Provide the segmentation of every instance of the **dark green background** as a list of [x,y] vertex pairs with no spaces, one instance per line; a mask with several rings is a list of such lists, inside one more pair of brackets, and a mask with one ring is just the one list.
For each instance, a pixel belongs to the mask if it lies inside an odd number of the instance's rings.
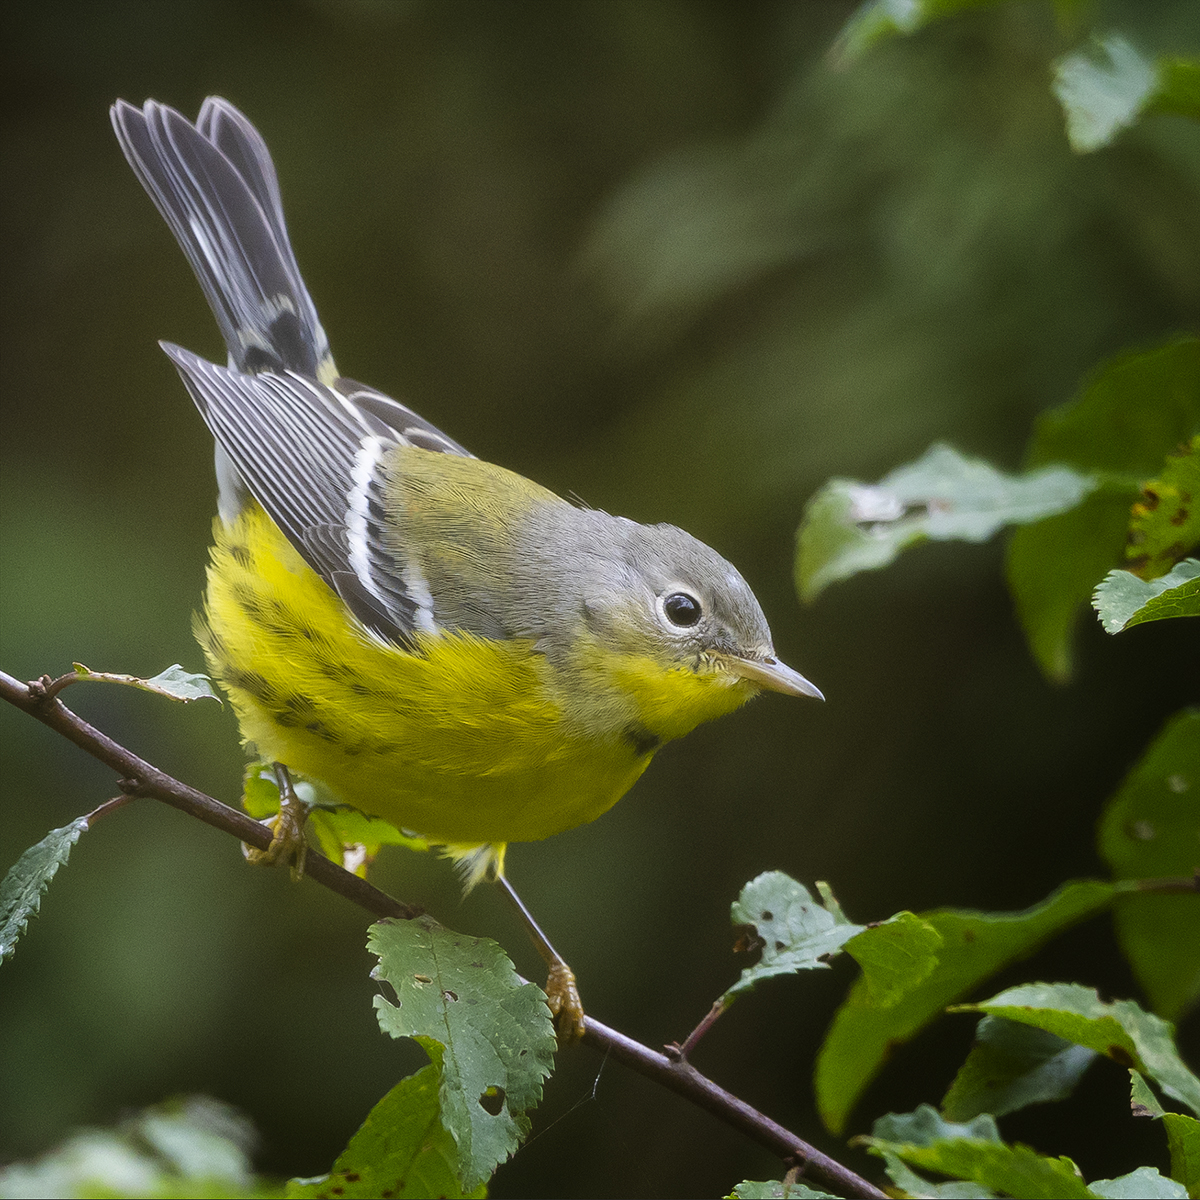
[[[407,401],[474,451],[614,513],[682,525],[736,561],[764,602],[781,655],[826,690],[826,706],[770,696],[666,749],[630,796],[597,824],[510,853],[510,874],[574,966],[594,1014],[653,1045],[682,1037],[736,974],[727,911],[743,882],[766,868],[829,881],[857,921],[940,904],[1022,908],[1068,877],[1099,873],[1091,836],[1101,805],[1169,713],[1197,695],[1194,634],[1182,621],[1145,626],[1114,639],[1083,617],[1075,682],[1056,689],[1036,673],[1002,584],[1002,545],[925,547],[800,609],[790,584],[793,537],[805,499],[831,474],[872,480],[940,438],[1014,469],[1035,413],[1066,398],[1104,355],[1197,326],[1200,315],[1200,127],[1157,117],[1098,155],[1072,156],[1048,85],[1050,60],[1077,41],[1039,1],[953,19],[836,71],[826,56],[849,2],[143,3],[11,5],[5,14],[0,667],[26,679],[71,665],[152,674],[173,662],[202,666],[188,623],[200,597],[214,493],[210,440],[155,339],[224,358],[215,327],[177,247],[121,158],[106,117],[112,99],[156,97],[193,114],[210,91],[230,98],[261,128],[276,158],[296,250],[342,369]],[[422,1056],[376,1033],[363,914],[317,888],[246,867],[230,839],[146,801],[102,823],[80,844],[0,983],[0,1161],[40,1153],[70,1129],[179,1092],[206,1091],[244,1107],[262,1131],[261,1166],[283,1175],[324,1171],[373,1102]],[[781,1168],[733,1132],[588,1050],[563,1054],[527,1148],[495,1178],[493,1195],[714,1195]],[[849,1154],[815,1125],[810,1061],[852,971],[846,964],[806,979],[773,981],[726,1016],[697,1052],[698,1067],[832,1152]],[[115,792],[112,776],[20,714],[1,711],[2,862]],[[236,799],[242,757],[229,711],[83,687],[70,700],[133,749],[218,797]],[[1076,1158],[1089,1179],[1165,1160],[1160,1129],[1128,1118],[1126,1074],[1102,1062],[1073,1102],[1010,1117],[1007,1134]],[[379,883],[461,930],[497,936],[529,974],[539,965],[497,896],[484,887],[462,905],[447,865],[398,852],[378,869]],[[960,1015],[901,1051],[862,1105],[855,1132],[881,1112],[939,1100],[971,1036]],[[1004,977],[1077,979],[1118,997],[1137,992],[1101,919]],[[1144,50],[1200,53],[1200,11],[1193,0],[1095,6],[1095,28],[1123,27]]]

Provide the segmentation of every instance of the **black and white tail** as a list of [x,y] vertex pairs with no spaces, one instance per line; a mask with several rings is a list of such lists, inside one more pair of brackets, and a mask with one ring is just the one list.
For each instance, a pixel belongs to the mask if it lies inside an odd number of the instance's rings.
[[433,609],[411,564],[398,561],[387,534],[383,496],[391,450],[400,447],[470,458],[468,451],[399,401],[337,374],[314,306],[302,280],[287,236],[277,179],[266,145],[248,119],[222,99],[207,99],[194,125],[173,109],[150,99],[141,109],[119,100],[111,110],[114,129],[131,166],[167,221],[190,262],[220,326],[229,350],[230,367],[219,367],[175,345],[160,343],[175,365],[215,440],[219,515],[232,525],[255,500],[306,562],[337,593],[370,634],[399,645],[409,645],[416,633],[433,629]]
[[207,98],[194,125],[173,109],[149,99],[141,110],[120,99],[111,108],[112,123],[126,158],[173,231],[194,270],[226,341],[231,365],[246,373],[293,371],[329,383],[336,377],[328,342],[298,268],[288,239],[275,169],[262,137],[241,112],[219,97]]

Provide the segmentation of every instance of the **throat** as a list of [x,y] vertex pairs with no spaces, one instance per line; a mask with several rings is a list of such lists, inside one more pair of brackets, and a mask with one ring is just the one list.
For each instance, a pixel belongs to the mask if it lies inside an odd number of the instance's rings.
[[607,729],[640,758],[650,756],[665,743],[685,735],[699,724],[736,710],[758,690],[729,672],[700,665],[700,669],[674,664],[665,666],[649,655],[614,652],[592,644],[577,648],[570,667],[564,674],[571,684],[564,689],[565,708],[572,713],[576,726],[592,731]]

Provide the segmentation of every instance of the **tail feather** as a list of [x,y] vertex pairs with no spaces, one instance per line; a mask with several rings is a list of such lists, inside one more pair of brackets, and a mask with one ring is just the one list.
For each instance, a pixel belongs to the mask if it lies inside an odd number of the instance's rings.
[[190,262],[224,336],[232,365],[247,373],[290,370],[327,381],[336,377],[326,337],[300,273],[287,235],[276,174],[266,145],[251,123],[227,101],[213,96],[206,100],[195,125],[169,107],[149,100],[141,110],[119,99],[111,108],[112,123],[126,158],[172,230]]

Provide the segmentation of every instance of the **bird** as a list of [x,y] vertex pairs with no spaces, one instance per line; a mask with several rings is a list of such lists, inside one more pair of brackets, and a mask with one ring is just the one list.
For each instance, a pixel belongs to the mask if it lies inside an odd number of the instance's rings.
[[[194,626],[210,671],[229,698],[247,748],[274,765],[283,800],[293,799],[292,778],[314,780],[340,802],[435,843],[460,866],[467,889],[487,878],[499,883],[518,907],[550,968],[546,991],[560,1041],[581,1037],[586,1020],[573,973],[520,902],[503,869],[507,843],[540,840],[598,818],[626,793],[664,744],[768,691],[824,699],[818,688],[778,659],[761,605],[737,569],[714,550],[672,524],[647,525],[568,501],[514,472],[476,457],[405,404],[340,374],[288,238],[277,174],[263,136],[235,106],[216,95],[205,100],[195,122],[156,100],[111,106],[113,128],[125,157],[179,243],[217,320],[229,357],[223,366],[166,341],[161,343],[214,439],[218,495],[204,606]],[[283,805],[271,850],[303,840],[294,809]]]

